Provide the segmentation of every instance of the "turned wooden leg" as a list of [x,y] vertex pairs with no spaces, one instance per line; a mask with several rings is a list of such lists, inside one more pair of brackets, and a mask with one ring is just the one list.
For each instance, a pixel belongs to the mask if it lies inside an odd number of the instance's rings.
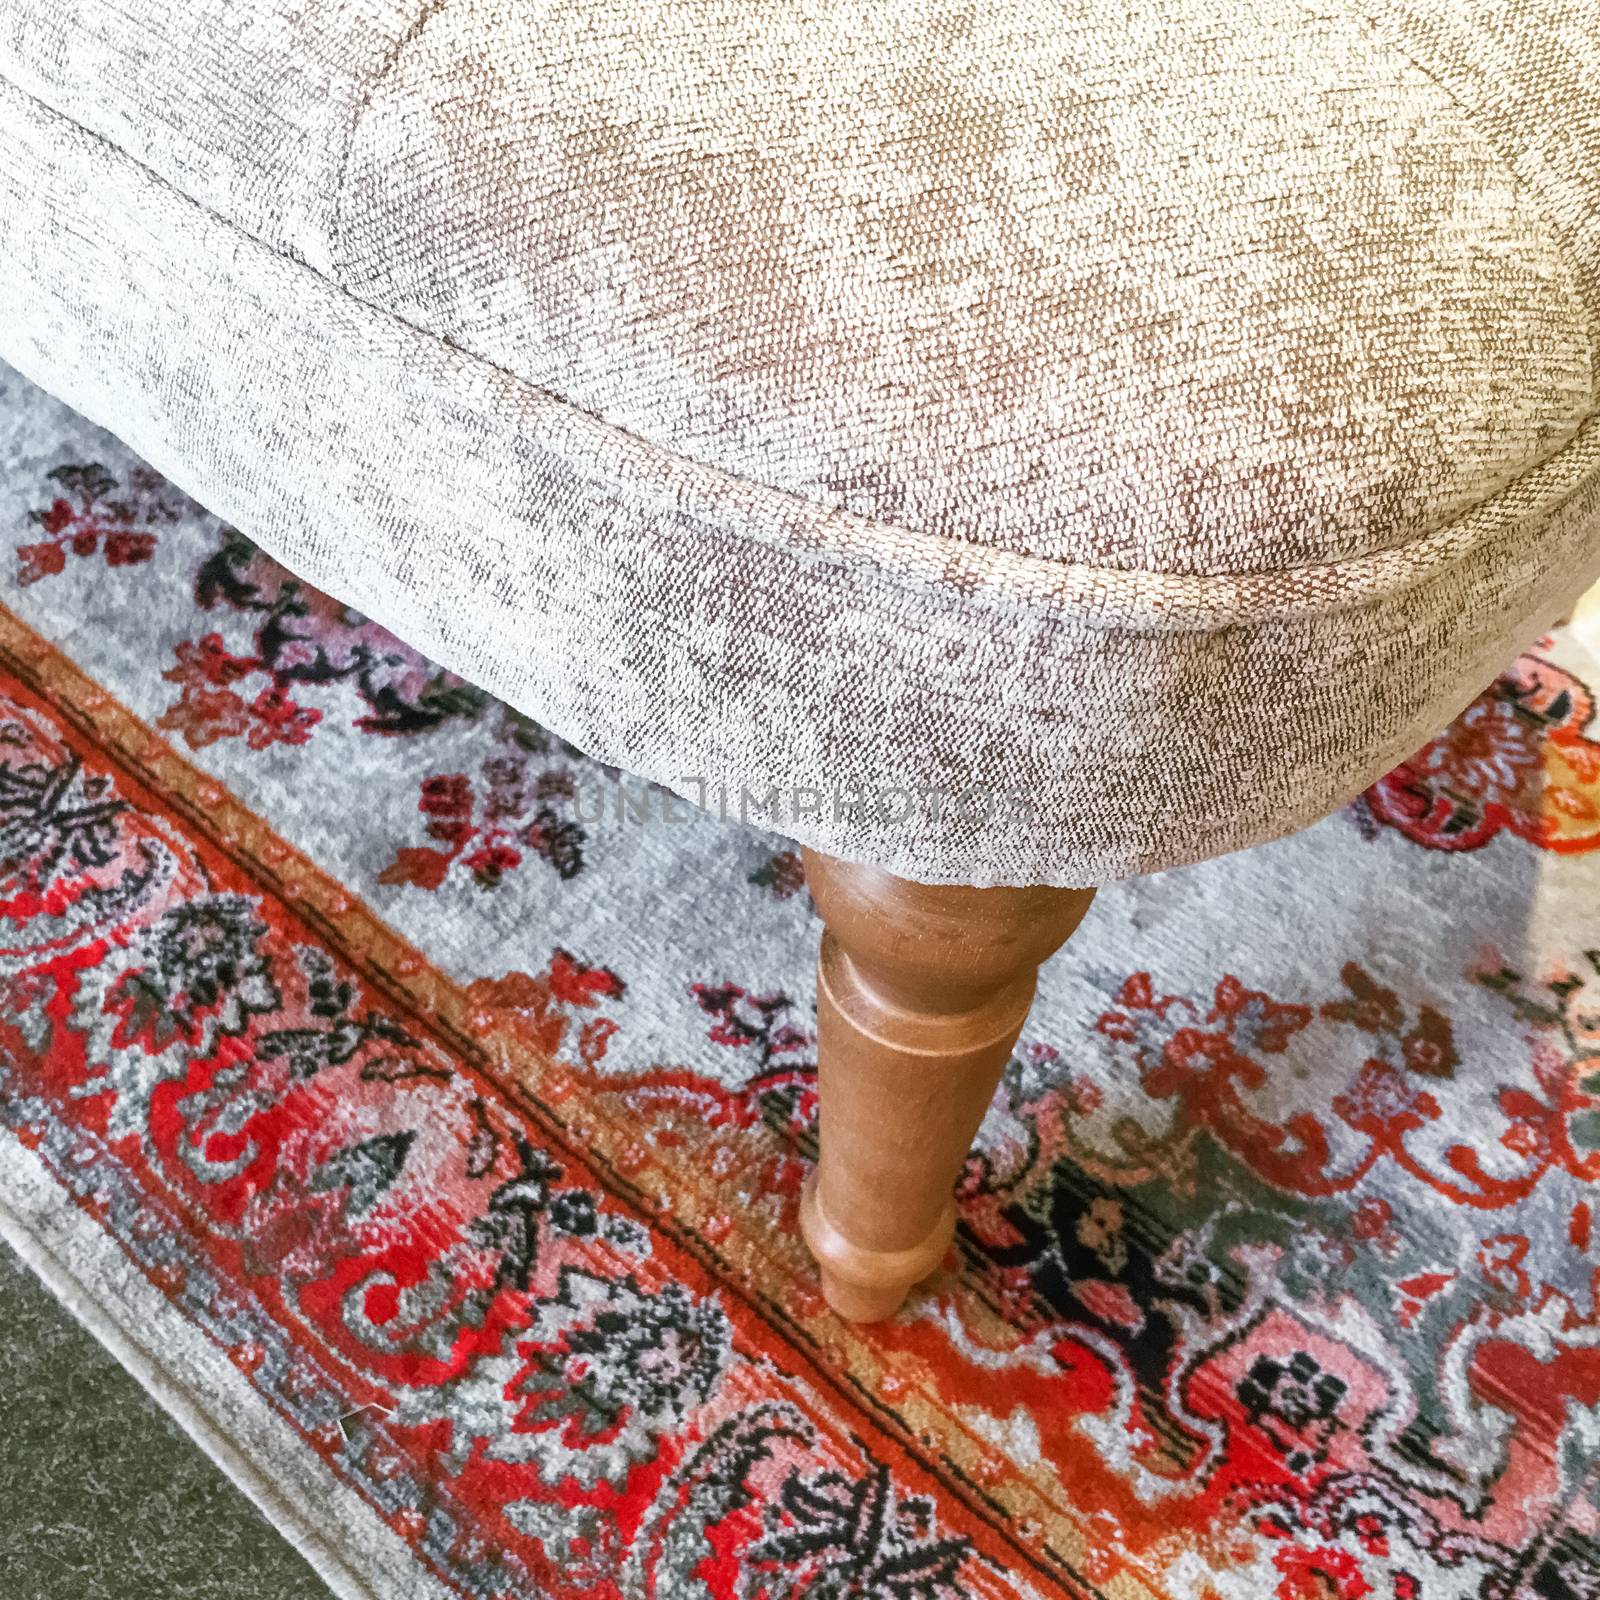
[[1088,909],[1094,890],[928,886],[806,850],[805,875],[825,927],[819,961],[819,1060],[820,1160],[802,1200],[802,1232],[821,1269],[826,1300],[843,1317],[864,1323],[892,1316],[912,1286],[938,1266],[954,1235],[953,1186],[1033,1000],[1037,966],[1069,937]]

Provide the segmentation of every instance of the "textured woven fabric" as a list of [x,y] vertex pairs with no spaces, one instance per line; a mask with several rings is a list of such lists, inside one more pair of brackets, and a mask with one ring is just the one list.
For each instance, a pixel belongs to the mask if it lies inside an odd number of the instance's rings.
[[1583,0],[1458,5],[1455,0],[1177,0],[1133,18],[1106,3],[632,7],[304,6],[0,2],[0,202],[14,219],[0,301],[0,353],[117,432],[296,567],[597,754],[715,805],[729,805],[808,842],[930,880],[1094,882],[1234,848],[1305,823],[1430,736],[1596,573],[1600,446],[1593,425],[1600,304],[1600,16]]

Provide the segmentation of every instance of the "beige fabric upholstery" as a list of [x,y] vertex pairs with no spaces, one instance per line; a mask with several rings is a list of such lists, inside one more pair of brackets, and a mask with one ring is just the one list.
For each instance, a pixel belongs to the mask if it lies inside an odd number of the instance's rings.
[[[599,754],[687,792],[780,788],[776,827],[929,880],[1086,882],[1197,858],[1310,821],[1432,733],[1600,566],[1600,441],[1594,424],[1600,291],[1600,14],[1589,0],[1173,0],[1131,13],[1106,1],[631,5],[343,4],[0,0],[0,207],[13,218],[0,301],[0,354],[110,426],[302,571]],[[977,783],[1000,803],[839,806],[832,794],[949,791]]]

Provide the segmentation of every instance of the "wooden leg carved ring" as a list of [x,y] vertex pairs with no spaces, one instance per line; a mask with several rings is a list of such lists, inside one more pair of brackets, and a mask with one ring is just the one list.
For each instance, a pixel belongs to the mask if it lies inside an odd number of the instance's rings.
[[893,1315],[912,1286],[939,1265],[954,1235],[953,1186],[1033,1000],[1037,966],[1068,938],[1088,909],[1094,890],[930,887],[807,851],[804,869],[825,928],[819,961],[820,1160],[802,1200],[802,1232],[821,1269],[825,1297],[841,1316],[866,1323]]

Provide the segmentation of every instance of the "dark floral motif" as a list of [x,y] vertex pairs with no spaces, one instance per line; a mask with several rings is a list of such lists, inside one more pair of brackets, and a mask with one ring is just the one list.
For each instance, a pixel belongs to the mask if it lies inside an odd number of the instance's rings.
[[[473,1242],[494,1254],[496,1262],[494,1289],[527,1290],[537,1263],[541,1220],[566,1238],[582,1239],[609,1237],[626,1243],[631,1238],[616,1217],[602,1218],[592,1190],[556,1186],[564,1176],[562,1167],[521,1135],[510,1136],[517,1163],[516,1172],[494,1189],[481,1215],[472,1223]],[[495,1153],[480,1147],[472,1152],[468,1167],[487,1171],[492,1167]],[[480,1119],[480,1130],[492,1126]]]
[[440,1070],[414,1058],[415,1041],[406,1030],[380,1011],[355,1011],[356,992],[352,984],[341,978],[322,951],[300,951],[301,965],[307,977],[307,1023],[302,1026],[263,1033],[257,1051],[263,1060],[284,1059],[295,1078],[308,1078],[325,1069],[351,1061],[368,1043],[382,1043],[407,1053],[403,1056],[381,1055],[369,1059],[362,1069],[363,1079],[395,1082],[422,1073],[436,1073]]
[[1451,1022],[1437,1008],[1424,1004],[1417,1008],[1415,1021],[1409,1025],[1397,992],[1374,981],[1358,964],[1351,962],[1342,969],[1341,976],[1350,997],[1325,1003],[1319,1010],[1323,1018],[1349,1024],[1382,1041],[1378,1048],[1387,1061],[1423,1077],[1450,1079],[1460,1063]]
[[1299,1473],[1327,1455],[1329,1443],[1338,1428],[1338,1408],[1348,1389],[1344,1379],[1322,1370],[1311,1355],[1298,1350],[1285,1361],[1265,1355],[1258,1356],[1237,1388],[1238,1397],[1252,1423],[1264,1429],[1284,1454],[1290,1471]]
[[489,1459],[536,1473],[540,1493],[555,1488],[573,1505],[572,1491],[621,1491],[638,1469],[659,1459],[663,1443],[721,1390],[728,1368],[737,1362],[733,1331],[716,1298],[693,1295],[682,1283],[638,1276],[625,1265],[649,1251],[643,1235],[629,1239],[618,1236],[602,1254],[606,1271],[572,1261],[570,1246],[559,1261],[540,1269],[540,1284],[531,1297],[509,1292],[526,1305],[516,1327],[465,1370],[451,1373],[443,1384],[403,1396],[402,1408],[414,1421],[446,1420],[457,1437],[452,1449],[459,1466],[466,1466],[476,1438],[484,1441]]
[[758,996],[733,983],[716,985],[698,982],[691,984],[691,992],[700,1009],[714,1019],[708,1035],[716,1044],[754,1049],[759,1071],[769,1068],[777,1058],[811,1049],[814,1037],[789,1019],[796,1003],[781,991]]
[[100,555],[108,567],[129,566],[149,561],[157,545],[159,528],[177,520],[183,504],[159,475],[142,466],[131,469],[125,486],[99,462],[59,465],[46,476],[60,491],[46,508],[30,511],[30,520],[42,530],[43,539],[18,548],[18,583],[26,586],[64,571],[69,555],[81,559]]
[[[179,701],[158,719],[158,726],[182,735],[194,748],[241,736],[254,748],[307,742],[324,716],[323,709],[301,703],[306,694],[342,685],[354,691],[360,710],[352,725],[361,732],[390,736],[422,734],[453,720],[477,721],[496,706],[484,692],[443,671],[360,614],[290,576],[233,528],[224,528],[217,549],[200,564],[194,586],[195,602],[206,613],[221,610],[249,620],[251,644],[243,653],[230,650],[222,633],[215,630],[176,646],[176,664],[163,675],[182,690]],[[545,751],[552,741],[543,729],[508,708],[499,708],[509,741],[526,750]]]
[[690,992],[699,1009],[712,1020],[707,1035],[715,1044],[749,1053],[748,1068],[738,1098],[752,1115],[756,1114],[784,1140],[784,1151],[773,1156],[764,1169],[764,1186],[773,1192],[797,1196],[806,1172],[801,1158],[815,1155],[817,1096],[814,1031],[795,1021],[796,1002],[782,991],[755,995],[736,983],[691,983]]
[[798,851],[784,850],[773,854],[750,874],[748,880],[751,884],[769,890],[777,900],[789,900],[803,890],[805,881],[802,861]]
[[936,1533],[932,1503],[921,1497],[897,1497],[886,1468],[879,1464],[857,1481],[831,1471],[809,1476],[791,1475],[784,1483],[778,1503],[768,1509],[765,1535],[749,1549],[753,1565],[770,1573],[768,1594],[775,1600],[960,1600],[968,1592],[960,1580],[971,1546],[964,1540]]
[[0,761],[0,873],[8,877],[25,870],[35,888],[49,881],[64,861],[77,870],[108,865],[118,850],[116,820],[124,806],[105,777],[85,774],[77,758],[69,758],[58,767],[32,762],[15,767]]
[[518,1428],[561,1427],[566,1444],[579,1448],[617,1440],[630,1422],[644,1424],[641,1441],[675,1424],[712,1394],[729,1360],[731,1329],[715,1302],[695,1300],[676,1282],[650,1295],[632,1279],[604,1280],[580,1269],[563,1269],[558,1294],[541,1308],[535,1325],[549,1336],[519,1344],[525,1365],[511,1391],[518,1404]]
[[137,1045],[153,1055],[164,1051],[177,1040],[199,1041],[204,1021],[212,1019],[225,1035],[243,1034],[252,1015],[271,1014],[282,1002],[260,943],[265,931],[252,903],[239,895],[216,895],[188,901],[171,908],[151,927],[136,953],[139,960],[116,980],[104,999],[102,1011],[117,1018],[113,1043],[120,1048]]

